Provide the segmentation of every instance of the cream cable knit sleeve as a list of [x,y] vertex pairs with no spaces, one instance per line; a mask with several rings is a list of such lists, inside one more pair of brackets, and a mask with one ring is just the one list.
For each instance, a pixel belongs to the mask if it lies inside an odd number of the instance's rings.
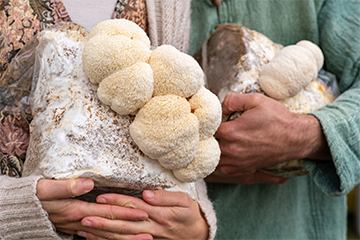
[[179,1],[167,0],[146,0],[148,17],[149,29],[149,35],[151,42],[152,46],[156,47],[164,44],[171,45],[175,47],[179,50],[183,52],[187,53],[189,46],[190,22],[190,14],[191,0],[183,0]]
[[0,240],[31,239],[43,240],[48,239],[71,239],[65,237],[63,238],[58,236],[51,222],[49,221],[47,213],[43,208],[39,200],[36,196],[36,185],[41,176],[35,176],[19,178],[13,178],[5,176],[0,176]]
[[198,201],[199,205],[210,228],[208,239],[209,240],[210,240],[214,239],[216,234],[217,228],[217,220],[216,215],[211,202],[208,197],[207,192],[206,184],[204,180],[199,180],[196,182],[196,186],[198,193]]

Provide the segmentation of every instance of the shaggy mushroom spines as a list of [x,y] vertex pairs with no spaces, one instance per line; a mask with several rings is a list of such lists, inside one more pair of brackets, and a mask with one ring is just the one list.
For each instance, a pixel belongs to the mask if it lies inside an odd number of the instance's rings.
[[[199,161],[205,161],[202,157],[197,155],[202,153],[198,147],[200,141],[207,141],[212,138],[221,121],[221,104],[217,97],[204,87],[204,74],[198,63],[190,56],[169,45],[163,45],[150,51],[150,41],[140,27],[124,19],[104,21],[93,28],[84,47],[83,56],[84,69],[91,82],[98,85],[97,93],[100,100],[121,115],[135,114],[135,118],[130,127],[130,134],[135,143],[144,154],[158,161],[164,167],[171,170],[187,168],[191,178],[180,177],[186,181],[198,179],[210,174],[215,168],[204,168]],[[220,157],[216,154],[206,160],[211,162],[210,166],[216,165]],[[212,144],[217,152],[220,146]],[[200,167],[204,169],[193,169]]]
[[318,71],[321,67],[323,63],[323,58],[321,50],[314,44],[308,41],[301,41],[296,45],[292,45],[285,47],[279,51],[269,63],[263,66],[260,74],[259,81],[260,86],[267,95],[277,100],[282,100],[296,95],[297,94],[312,81],[317,78]]

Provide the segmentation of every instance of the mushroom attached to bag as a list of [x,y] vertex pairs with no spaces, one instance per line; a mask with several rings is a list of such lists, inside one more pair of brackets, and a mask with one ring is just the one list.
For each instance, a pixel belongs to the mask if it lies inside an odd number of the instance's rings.
[[[299,42],[295,45],[286,47],[273,42],[266,36],[258,32],[236,24],[218,24],[215,29],[196,52],[194,56],[205,72],[206,78],[206,85],[209,90],[217,95],[221,102],[229,92],[241,94],[256,93],[265,94],[278,100],[292,112],[300,114],[305,114],[315,111],[333,101],[337,93],[336,77],[322,70],[318,73],[323,64],[324,58],[320,48],[313,43],[305,40]],[[285,177],[306,175],[308,172],[301,159],[296,159],[259,170],[267,173]],[[242,113],[235,112],[229,115],[223,115],[223,122],[233,120]]]
[[282,100],[296,95],[311,82],[317,78],[317,75],[323,64],[323,54],[319,47],[311,42],[303,40],[294,45],[287,46],[280,50],[268,64],[264,65],[260,73],[259,82],[260,86],[267,95],[277,100]]
[[150,44],[146,35],[139,26],[123,19],[105,21],[94,27],[85,46],[83,55],[84,69],[91,82],[99,85],[97,92],[100,100],[121,115],[136,115],[134,120],[130,127],[130,134],[135,143],[144,154],[158,161],[164,168],[173,170],[178,179],[185,182],[193,182],[208,175],[213,172],[220,159],[220,149],[218,143],[213,137],[221,122],[221,105],[219,99],[212,93],[204,87],[204,74],[200,66],[194,58],[169,45],[162,45],[151,51]]
[[89,34],[89,38],[85,45],[82,56],[84,69],[91,82],[95,84],[99,84],[98,95],[101,101],[110,106],[116,112],[121,115],[135,114],[152,96],[153,92],[153,78],[152,71],[148,65],[148,61],[151,53],[150,46],[150,41],[143,30],[139,26],[132,22],[127,20],[106,20],[95,26]]

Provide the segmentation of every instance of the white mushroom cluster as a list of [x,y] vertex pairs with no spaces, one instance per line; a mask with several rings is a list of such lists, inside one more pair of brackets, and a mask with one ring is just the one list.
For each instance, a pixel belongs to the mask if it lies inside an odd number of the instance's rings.
[[260,86],[267,95],[277,100],[282,100],[296,95],[311,82],[317,78],[317,75],[323,64],[324,58],[321,49],[315,44],[309,41],[303,40],[294,45],[292,45],[285,47],[277,53],[271,61],[262,68],[260,75],[259,82]]
[[160,46],[154,50],[150,50],[150,42],[144,31],[133,22],[121,19],[103,21],[93,28],[83,51],[83,61],[84,69],[93,84],[99,84],[98,95],[100,101],[109,106],[120,115],[136,115],[134,120],[130,127],[130,135],[143,153],[152,158],[157,159],[163,167],[172,170],[178,179],[185,182],[192,182],[207,176],[215,170],[220,158],[220,147],[213,136],[221,122],[221,105],[219,99],[204,86],[204,74],[198,63],[190,56],[169,45]]

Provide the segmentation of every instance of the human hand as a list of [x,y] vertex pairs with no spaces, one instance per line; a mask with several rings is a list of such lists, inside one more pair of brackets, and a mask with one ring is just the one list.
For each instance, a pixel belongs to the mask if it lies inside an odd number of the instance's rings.
[[236,166],[241,170],[247,172],[254,172],[258,169],[269,167],[288,160],[308,158],[313,159],[330,159],[330,152],[319,122],[314,116],[292,113],[282,104],[277,101],[258,93],[248,94],[240,94],[230,93],[224,98],[223,109],[223,114],[229,114],[235,112],[243,112],[239,117],[232,121],[222,123],[216,132],[215,136],[219,141],[220,148],[222,153],[219,165],[220,172],[223,166]]
[[[94,185],[93,181],[89,179],[81,179],[67,180],[48,180],[42,179],[38,181],[37,188],[37,196],[41,202],[43,209],[48,212],[50,221],[54,224],[55,228],[59,231],[70,234],[76,234],[78,231],[93,232],[94,228],[87,227],[81,224],[82,219],[87,216],[96,216],[111,219],[115,216],[119,219],[134,221],[146,220],[148,216],[145,212],[137,209],[130,209],[125,207],[94,203],[90,203],[71,198],[82,195],[87,193],[93,189]],[[152,237],[148,234],[141,234],[133,233],[136,235],[129,235],[129,239],[148,239]]]
[[[236,166],[224,166],[221,173],[219,169],[215,170],[212,174],[205,178],[205,181],[209,183],[215,183],[238,184],[246,184],[246,185],[259,183],[266,184],[283,184],[290,178],[286,178],[275,176],[259,171],[250,172],[238,171],[235,170]],[[224,173],[222,172],[226,172],[226,174]],[[233,171],[235,172],[228,172]]]
[[[90,224],[93,228],[98,230],[97,235],[112,239],[123,239],[123,237],[132,232],[145,232],[151,234],[154,239],[207,239],[209,228],[201,212],[197,202],[193,201],[187,194],[178,192],[169,192],[162,190],[147,190],[143,192],[143,200],[129,196],[117,194],[104,194],[97,197],[97,202],[130,208],[144,210],[150,217],[145,221],[134,222],[120,220],[114,213],[113,220],[100,217],[90,216],[92,217],[85,217],[82,221],[82,225]],[[86,239],[98,239],[93,234],[85,233]],[[104,234],[107,232],[112,232],[112,234]]]

